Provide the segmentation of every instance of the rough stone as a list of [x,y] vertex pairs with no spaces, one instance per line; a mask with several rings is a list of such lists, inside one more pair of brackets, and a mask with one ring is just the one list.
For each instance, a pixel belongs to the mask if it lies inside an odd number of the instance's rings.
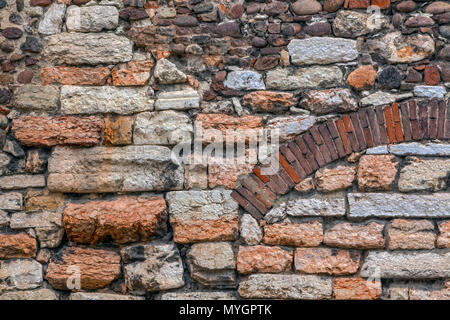
[[101,132],[103,128],[103,121],[95,117],[77,118],[79,117],[51,117],[47,118],[41,117],[32,117],[26,116],[18,119],[14,119],[12,123],[12,129],[16,138],[22,145],[40,147],[49,147],[57,145],[73,145],[90,146],[98,144],[101,139]]
[[436,237],[434,233],[434,224],[428,220],[416,220],[394,219],[391,222],[387,235],[390,250],[403,249],[403,250],[420,249],[434,249],[435,245]]
[[421,283],[411,283],[409,290],[409,300],[450,300],[450,282],[443,283],[442,281],[437,281],[430,286],[426,286]]
[[174,230],[174,241],[177,243],[184,243],[210,241],[226,241],[235,239],[238,229],[238,219],[237,215],[238,209],[238,204],[230,197],[231,191],[225,190],[212,190],[210,191],[190,191],[168,192],[166,197],[169,207],[170,222]]
[[49,289],[43,288],[39,288],[41,289],[31,290],[15,291],[7,292],[3,294],[0,295],[0,300],[58,300],[58,297],[55,293],[55,292]]
[[7,212],[0,210],[0,227],[8,227],[9,225],[10,219]]
[[437,218],[441,217],[444,218],[450,216],[450,195],[447,193],[436,193],[432,195],[419,195],[395,193],[348,193],[349,209],[349,218],[376,217],[383,217],[387,218],[394,217],[403,217],[407,218],[422,217],[426,218],[433,217]]
[[380,88],[391,89],[396,89],[400,87],[401,83],[402,77],[396,67],[389,66],[381,71],[378,75],[377,79],[379,84]]
[[64,206],[65,200],[65,195],[57,193],[52,193],[47,190],[29,190],[25,193],[24,200],[25,203],[24,207],[25,211],[29,212],[36,211],[56,211],[60,208]]
[[[250,245],[255,245],[260,243],[263,237],[262,231],[257,221],[254,217],[249,214],[244,214],[240,220],[240,228],[239,226],[240,237],[244,242],[245,244]],[[267,235],[267,230],[265,230],[265,234]]]
[[323,230],[321,220],[313,220],[308,222],[292,223],[286,222],[268,225],[264,226],[264,240],[263,238],[264,244],[300,247],[315,247],[321,245],[323,238]]
[[57,65],[67,64],[68,65],[81,65],[116,64],[122,62],[126,62],[132,60],[132,43],[128,38],[110,33],[60,33],[58,34],[50,35],[44,51],[44,56]]
[[106,67],[86,68],[82,68],[59,66],[52,67],[44,67],[40,69],[40,73],[41,79],[43,85],[55,84],[70,85],[104,85],[106,81],[110,74],[110,70]]
[[395,145],[391,145],[389,152],[395,155],[400,156],[414,155],[419,156],[450,156],[450,145],[446,144],[432,143],[426,143],[422,144],[417,142],[412,142],[408,143],[404,143]]
[[15,192],[7,192],[9,193],[4,193],[0,194],[0,209],[7,210],[21,210],[23,206],[23,197],[21,193]]
[[163,293],[160,298],[162,300],[237,300],[234,294],[230,292],[216,291],[218,292],[202,292],[199,291],[195,292],[171,292]]
[[439,231],[439,235],[437,239],[436,246],[439,248],[450,248],[450,221],[442,221],[442,222],[438,224]]
[[184,286],[183,271],[183,266],[181,258],[177,248],[173,243],[166,243],[155,242],[147,244],[138,244],[121,250],[122,259],[125,264],[124,271],[124,275],[127,288],[134,294],[144,294],[147,292],[165,290],[177,288]]
[[64,224],[69,240],[78,243],[93,244],[103,240],[107,237],[111,237],[114,242],[121,244],[130,242],[145,241],[159,232],[161,227],[160,224],[166,220],[166,204],[162,197],[139,198],[133,197],[122,197],[112,201],[92,201],[81,204],[73,203],[68,203],[64,212]]
[[84,86],[63,86],[61,90],[61,113],[66,114],[90,114],[103,113],[130,114],[138,112],[153,110],[154,101],[148,96],[146,88],[141,88],[123,87],[123,88],[108,86],[92,87]]
[[173,63],[166,59],[159,59],[154,69],[154,76],[158,82],[162,84],[166,84],[183,83],[187,81],[187,77],[182,71],[178,70],[177,66]]
[[355,90],[366,90],[372,88],[375,81],[376,76],[376,72],[372,65],[365,65],[359,67],[355,70],[351,72],[347,79],[348,84],[352,86]]
[[356,224],[345,222],[341,222],[327,229],[324,234],[324,242],[327,246],[351,249],[381,249],[385,247],[385,240],[383,236],[384,223],[370,222],[366,224]]
[[6,176],[0,177],[0,189],[22,189],[34,187],[45,187],[46,183],[45,182],[45,177],[42,175],[14,175],[12,176]]
[[220,287],[224,288],[229,287],[234,287],[236,279],[234,271],[236,267],[236,262],[231,244],[224,242],[220,242],[218,243],[198,243],[193,245],[189,251],[187,256],[192,279],[194,280],[203,286],[212,287]]
[[217,158],[208,158],[208,185],[211,189],[217,186],[223,186],[227,189],[233,189],[239,176],[250,173],[252,170],[255,164],[250,161],[244,157],[240,158],[233,158],[229,159]]
[[342,190],[346,189],[352,186],[356,176],[356,167],[352,166],[339,166],[332,169],[323,168],[315,172],[315,185],[317,190],[325,192],[330,192]]
[[341,8],[344,3],[345,0],[324,0],[323,7],[324,10],[330,13],[335,12]]
[[375,271],[381,278],[400,279],[418,279],[441,278],[449,277],[450,273],[450,252],[441,251],[427,252],[386,252],[375,252],[371,251],[367,256],[361,269],[361,277],[369,277],[373,276]]
[[293,216],[345,216],[345,199],[343,193],[332,193],[334,194],[321,195],[317,194],[309,196],[299,197],[298,199],[289,201],[287,205],[287,214]]
[[338,66],[326,67],[318,66],[313,68],[298,68],[295,72],[288,69],[275,69],[267,72],[266,79],[266,84],[268,89],[283,90],[291,90],[311,88],[322,87],[328,88],[337,86],[342,84],[343,73]]
[[113,85],[118,86],[141,86],[145,85],[148,81],[150,77],[150,72],[153,66],[153,62],[149,60],[145,60],[143,61],[131,61],[127,63],[121,64],[113,68],[112,73],[112,77]]
[[170,110],[157,112],[146,112],[138,114],[135,121],[134,128],[133,138],[134,144],[173,145],[185,141],[189,141],[192,139],[193,127],[191,121],[187,115],[183,113]]
[[265,90],[265,85],[262,77],[259,73],[252,71],[231,71],[228,75],[225,81],[224,80],[224,85],[228,88],[238,90]]
[[65,247],[58,257],[54,257],[48,265],[46,276],[47,281],[51,284],[53,288],[61,290],[67,290],[69,285],[76,285],[73,280],[73,276],[79,272],[80,278],[80,289],[97,289],[106,287],[114,280],[120,276],[120,257],[116,252],[97,249],[86,249],[75,247]]
[[296,272],[303,273],[320,273],[332,275],[344,275],[353,274],[358,271],[361,256],[359,252],[353,251],[325,248],[296,248],[294,262]]
[[438,14],[448,12],[450,11],[450,4],[447,3],[443,1],[434,1],[434,2],[427,6],[427,7],[425,10],[426,13],[434,14]]
[[293,106],[297,105],[297,100],[292,93],[288,93],[267,91],[258,91],[247,94],[243,98],[243,105],[252,108],[253,111],[267,112],[280,113],[284,112]]
[[98,301],[105,300],[109,301],[128,300],[128,301],[135,300],[144,300],[144,297],[140,297],[136,296],[119,294],[108,293],[92,292],[75,292],[70,294],[69,300],[79,300]]
[[373,21],[372,13],[364,13],[356,11],[346,10],[340,10],[337,14],[333,21],[333,29],[334,35],[338,37],[351,38],[356,38],[360,36],[365,35],[369,33],[377,31],[385,27],[387,23],[387,19],[384,17],[379,17],[375,24]]
[[442,99],[446,95],[447,91],[445,87],[441,86],[415,86],[414,89],[414,95],[419,97],[436,98]]
[[104,119],[104,145],[125,145],[132,144],[133,128],[134,119],[132,117],[124,116],[110,115]]
[[313,126],[317,119],[313,116],[298,115],[300,116],[278,117],[270,119],[267,123],[266,129],[271,130],[278,130],[279,138],[281,142],[288,140],[307,130]]
[[44,35],[50,35],[60,33],[62,27],[63,21],[66,11],[66,3],[53,3],[45,13],[45,14],[39,25],[38,32]]
[[407,35],[402,35],[400,31],[386,34],[385,36],[379,39],[374,39],[368,40],[369,49],[377,52],[390,63],[410,63],[422,60],[431,56],[435,50],[435,44],[433,39],[428,35],[417,34]]
[[371,191],[380,190],[387,191],[392,189],[397,173],[399,163],[394,155],[365,155],[360,158],[357,175],[358,181],[358,188],[362,191]]
[[289,43],[288,48],[292,63],[297,65],[314,64],[329,64],[339,62],[348,62],[354,60],[358,57],[358,51],[356,47],[356,41],[352,40],[338,38],[324,37],[314,37],[306,39],[294,39]]
[[333,282],[333,295],[334,299],[341,300],[373,300],[377,299],[381,296],[382,292],[382,287],[380,281],[372,281],[360,278],[335,278]]
[[242,298],[249,299],[304,299],[308,300],[317,299],[329,299],[332,294],[332,279],[329,277],[325,277],[313,275],[271,274],[256,274],[250,276],[248,279],[241,282],[239,288],[239,294]]
[[295,13],[299,15],[313,15],[321,11],[322,7],[321,3],[315,0],[298,0],[291,5],[291,7],[294,12]]
[[264,273],[279,273],[291,270],[292,260],[293,257],[292,252],[284,250],[278,247],[258,245],[256,246],[240,247],[237,257],[237,271],[242,274],[247,274],[259,272]]
[[60,93],[58,88],[53,86],[24,85],[18,88],[15,92],[15,100],[14,105],[18,110],[25,111],[31,111],[52,112],[56,110],[58,106],[59,96]]
[[444,190],[446,187],[446,182],[450,173],[450,159],[423,159],[415,157],[408,157],[406,165],[400,170],[398,185],[399,190],[403,192],[418,191],[435,191]]
[[43,280],[42,269],[42,265],[37,262],[33,260],[16,259],[12,260],[0,261],[0,292],[15,290],[20,290],[33,289],[38,287],[42,285]]
[[114,30],[118,26],[119,18],[119,13],[116,7],[112,6],[97,6],[92,6],[81,7],[77,6],[71,6],[67,9],[66,18],[66,24],[68,32],[99,32],[103,30]]
[[19,258],[31,258],[35,257],[36,253],[36,243],[35,239],[24,233],[14,234],[0,234],[0,259],[6,260],[10,259]]
[[184,90],[168,92],[162,92],[158,94],[158,98],[155,104],[155,110],[166,110],[170,109],[177,110],[181,110],[196,109],[200,107],[199,103],[200,99],[199,94],[195,91],[191,89],[187,89],[189,90]]
[[[95,192],[117,192],[156,191],[181,189],[183,185],[183,168],[174,164],[171,160],[170,152],[168,148],[160,146],[127,146],[114,148],[102,147],[97,147],[86,149],[73,149],[57,147],[53,150],[48,166],[48,187],[51,191],[84,193]],[[112,163],[109,159],[115,159]]]
[[305,93],[304,98],[301,102],[301,106],[317,114],[325,114],[333,112],[341,112],[354,111],[358,109],[357,103],[351,94],[350,90],[346,89],[328,89],[324,90],[312,90]]

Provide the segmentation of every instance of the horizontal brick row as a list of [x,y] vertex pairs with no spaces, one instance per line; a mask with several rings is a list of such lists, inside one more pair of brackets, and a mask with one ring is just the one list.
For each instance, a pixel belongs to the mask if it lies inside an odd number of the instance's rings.
[[[279,153],[276,158],[278,162],[278,168],[272,163],[259,165],[254,168],[252,173],[240,180],[240,185],[235,188],[232,197],[248,212],[257,218],[267,213],[278,196],[287,193],[299,182],[319,169],[336,160],[349,155],[353,152],[359,152],[374,146],[405,142],[415,140],[450,139],[450,121],[449,102],[444,100],[432,99],[430,100],[413,100],[362,109],[316,124],[307,131],[280,146]],[[264,174],[270,167],[275,174]]]

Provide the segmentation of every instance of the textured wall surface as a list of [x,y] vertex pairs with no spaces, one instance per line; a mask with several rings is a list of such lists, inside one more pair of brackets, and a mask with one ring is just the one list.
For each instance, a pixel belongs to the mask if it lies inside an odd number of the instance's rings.
[[[450,85],[450,5],[449,1],[329,0],[266,1],[253,0],[0,0],[0,299],[123,299],[127,300],[154,299],[450,299],[450,114],[448,89]],[[263,144],[265,136],[252,137],[253,132],[268,133],[279,132],[279,148]],[[237,149],[243,145],[243,153],[223,158],[219,149]],[[182,148],[185,161],[180,163],[172,156]]]

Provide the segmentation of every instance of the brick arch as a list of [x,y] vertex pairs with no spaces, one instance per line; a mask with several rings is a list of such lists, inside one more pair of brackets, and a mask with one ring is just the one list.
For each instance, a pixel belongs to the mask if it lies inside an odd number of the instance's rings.
[[341,115],[316,124],[291,140],[280,145],[278,157],[280,165],[277,173],[269,176],[261,173],[262,164],[256,165],[250,174],[240,178],[231,194],[241,207],[256,218],[261,219],[270,209],[278,197],[289,192],[299,182],[319,169],[333,162],[344,158],[354,152],[360,152],[372,147],[411,141],[442,140],[450,140],[450,105],[448,100],[430,99],[416,99],[405,102],[364,108],[357,111]]

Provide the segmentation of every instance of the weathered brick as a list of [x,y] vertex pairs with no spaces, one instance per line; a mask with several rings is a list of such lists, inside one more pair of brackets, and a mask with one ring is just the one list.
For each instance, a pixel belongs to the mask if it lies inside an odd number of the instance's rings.
[[87,68],[68,67],[62,66],[55,66],[53,67],[45,67],[40,69],[40,73],[41,79],[43,85],[55,84],[68,85],[95,85],[100,86],[105,84],[107,79],[109,78],[110,72],[109,68],[105,67]]
[[291,270],[293,253],[277,247],[258,245],[256,246],[240,247],[237,257],[237,271],[242,274],[247,274],[259,272],[268,273],[279,273]]
[[47,147],[58,145],[73,145],[90,146],[98,144],[101,139],[101,132],[103,128],[103,121],[96,117],[87,117],[81,118],[69,116],[57,117],[35,117],[25,116],[18,119],[14,119],[12,123],[12,128],[15,136],[21,144],[28,146]]
[[297,105],[297,100],[292,93],[288,93],[268,91],[256,91],[248,94],[243,97],[243,102],[244,106],[248,106],[254,111],[268,112],[277,113],[285,112],[291,107]]
[[145,60],[143,61],[132,61],[122,64],[118,65],[112,69],[112,81],[114,86],[141,86],[145,85],[150,77],[150,72],[153,66],[153,61]]
[[305,273],[323,273],[331,275],[343,275],[356,273],[359,267],[360,259],[360,253],[356,251],[352,251],[326,248],[296,248],[294,262],[296,272]]
[[399,163],[393,155],[365,155],[360,158],[357,174],[358,184],[359,189],[363,191],[383,190],[387,191],[392,189],[397,173]]
[[358,224],[343,222],[335,225],[327,229],[324,234],[324,242],[327,246],[354,249],[381,249],[385,247],[385,240],[383,236],[384,223],[371,222],[367,224]]
[[223,186],[228,189],[233,189],[237,180],[239,176],[250,173],[252,171],[254,164],[249,162],[248,159],[243,158],[227,159],[209,158],[208,169],[208,184],[209,188],[214,188],[217,186]]
[[335,278],[333,282],[333,295],[334,299],[341,300],[372,300],[377,299],[381,296],[382,290],[380,281],[371,281],[361,278]]
[[276,245],[300,247],[315,247],[321,244],[323,237],[322,224],[320,220],[312,220],[312,221],[296,223],[290,223],[286,222],[266,225],[264,227],[264,235],[263,242],[270,245]]
[[356,175],[356,167],[350,166],[337,166],[339,167],[329,169],[325,168],[319,169],[315,174],[315,185],[317,190],[325,192],[332,192],[346,189],[350,187],[355,179]]
[[125,116],[109,115],[104,120],[104,145],[127,145],[132,143],[132,139],[133,131],[132,133],[133,123],[133,118]]
[[36,240],[23,232],[18,234],[0,234],[0,259],[6,260],[10,259],[19,258],[34,258],[36,254]]
[[442,248],[450,248],[450,221],[443,221],[438,224],[439,230],[439,235],[436,243],[437,247]]
[[415,220],[393,219],[391,222],[387,235],[390,250],[403,249],[434,249],[435,246],[436,236],[434,232],[434,224],[428,220]]

